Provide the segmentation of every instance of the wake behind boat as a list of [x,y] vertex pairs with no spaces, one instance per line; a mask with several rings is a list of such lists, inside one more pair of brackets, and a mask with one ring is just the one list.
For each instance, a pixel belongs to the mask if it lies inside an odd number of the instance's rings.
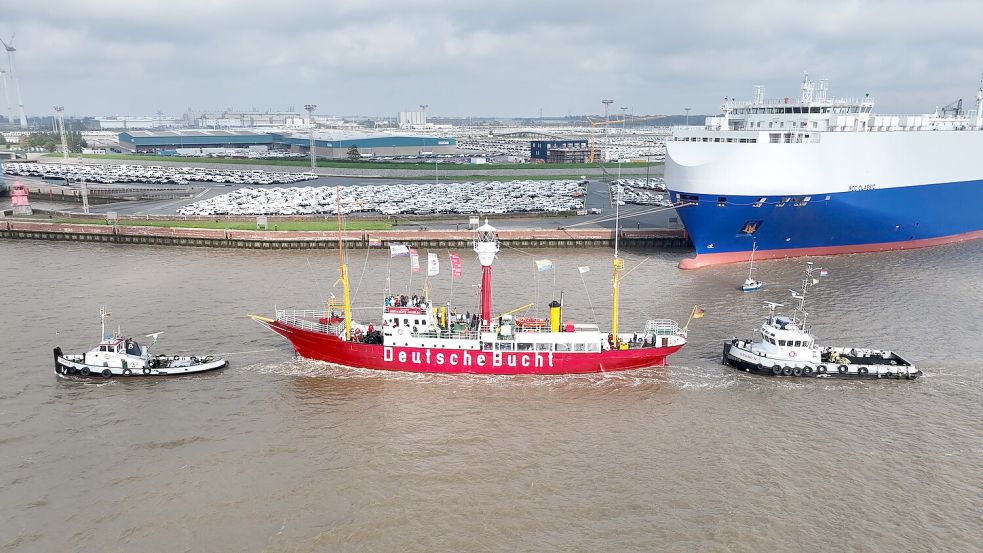
[[122,336],[118,329],[114,334],[107,335],[105,329],[105,319],[110,315],[103,307],[100,311],[102,339],[98,345],[84,354],[64,354],[59,346],[53,349],[55,373],[62,377],[75,376],[85,377],[100,376],[105,378],[143,376],[172,376],[198,373],[223,368],[228,364],[224,359],[209,355],[195,356],[172,356],[150,353],[150,347],[156,344],[160,332],[149,335],[155,341],[149,346],[142,346],[134,339]]

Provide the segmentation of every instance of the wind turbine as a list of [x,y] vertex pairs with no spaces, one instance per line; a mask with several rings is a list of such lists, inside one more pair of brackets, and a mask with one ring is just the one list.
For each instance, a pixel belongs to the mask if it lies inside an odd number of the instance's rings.
[[5,100],[6,109],[8,123],[13,123],[12,109],[11,108],[8,89],[6,76],[7,72],[5,69],[0,68],[0,77],[2,77],[2,83]]
[[14,32],[8,41],[4,41],[0,38],[0,44],[2,44],[6,50],[8,59],[9,71],[16,90],[19,110],[20,122],[20,129],[27,129],[27,121],[26,117],[18,80],[16,75],[15,58],[14,54],[16,50],[13,46]]

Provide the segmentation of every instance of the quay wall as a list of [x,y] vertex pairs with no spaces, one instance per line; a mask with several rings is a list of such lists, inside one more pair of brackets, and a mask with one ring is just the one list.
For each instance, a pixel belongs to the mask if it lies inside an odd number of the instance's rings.
[[[258,249],[336,249],[338,245],[338,233],[333,231],[267,231],[191,228],[172,228],[141,226],[113,226],[101,224],[75,224],[17,221],[0,221],[0,238],[158,245]],[[563,248],[612,247],[614,240],[614,230],[605,229],[535,230],[503,229],[498,232],[500,241],[505,245],[518,248]],[[379,240],[384,248],[388,243],[405,243],[424,248],[471,248],[474,235],[471,231],[413,230],[381,230],[377,231],[348,231],[343,233],[342,240],[346,248],[361,249],[370,247],[370,240]],[[666,248],[687,248],[692,247],[684,230],[678,229],[651,229],[647,230],[622,230],[619,240],[623,247]]]

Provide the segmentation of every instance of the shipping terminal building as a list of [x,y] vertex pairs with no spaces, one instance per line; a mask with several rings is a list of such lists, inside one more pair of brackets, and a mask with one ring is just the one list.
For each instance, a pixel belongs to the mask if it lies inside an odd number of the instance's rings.
[[[169,130],[165,131],[128,131],[119,134],[119,145],[122,150],[132,153],[199,155],[222,153],[228,150],[279,151],[309,154],[311,142],[309,135],[305,133],[273,132],[225,130]],[[314,136],[316,156],[320,158],[341,159],[347,158],[349,149],[354,145],[363,157],[375,157],[450,154],[457,154],[457,142],[455,138],[401,134],[361,133],[346,131],[318,131]]]

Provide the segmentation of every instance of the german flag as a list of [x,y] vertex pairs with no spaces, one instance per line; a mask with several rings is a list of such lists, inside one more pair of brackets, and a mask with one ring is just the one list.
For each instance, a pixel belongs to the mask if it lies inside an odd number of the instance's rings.
[[695,307],[693,313],[692,317],[693,319],[697,319],[702,318],[705,314],[705,310],[699,307]]

